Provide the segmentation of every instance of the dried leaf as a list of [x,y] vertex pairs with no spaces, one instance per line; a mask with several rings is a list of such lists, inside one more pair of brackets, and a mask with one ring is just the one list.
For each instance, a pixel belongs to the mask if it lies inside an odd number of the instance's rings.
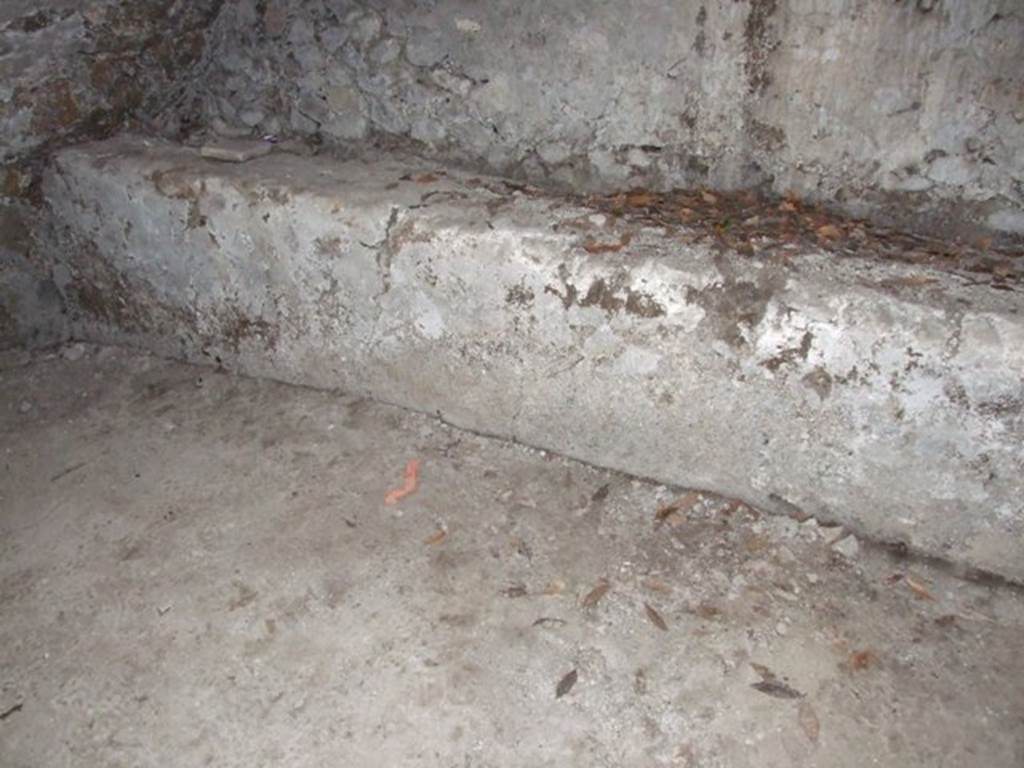
[[431,173],[424,173],[414,178],[415,182],[423,184],[433,183],[439,180],[437,176]]
[[630,193],[626,197],[626,202],[629,207],[645,207],[657,204],[657,196],[647,191],[638,190]]
[[817,231],[818,236],[824,239],[836,239],[842,236],[841,230],[833,224],[826,224],[817,228],[816,233]]
[[765,537],[757,535],[754,535],[743,544],[744,549],[749,553],[756,553],[769,547],[771,543],[770,540]]
[[814,744],[818,743],[820,728],[819,720],[814,709],[810,703],[806,701],[802,701],[799,706],[797,715],[800,726],[810,742]]
[[556,691],[555,698],[558,699],[569,693],[577,681],[578,677],[577,670],[573,669],[560,680],[556,687]]
[[779,208],[781,211],[788,212],[797,212],[797,205],[793,201],[789,200],[785,200],[779,204]]
[[712,193],[708,191],[702,191],[701,196],[702,200],[710,205],[716,205],[718,202],[718,197]]
[[420,464],[419,459],[412,459],[407,463],[403,478],[403,485],[398,488],[391,491],[385,496],[384,503],[388,505],[393,505],[397,503],[406,496],[414,492],[418,486],[418,475]]
[[766,679],[751,685],[752,688],[772,697],[783,699],[793,699],[802,698],[804,694],[784,683],[775,679]]
[[659,579],[651,577],[646,579],[643,583],[646,588],[656,592],[659,592],[665,594],[670,594],[672,591],[672,587],[665,582]]
[[904,576],[904,580],[907,585],[916,596],[919,599],[929,600],[934,601],[935,599],[924,585],[909,575]]
[[938,626],[946,627],[955,625],[957,617],[953,614],[947,614],[936,618],[934,621]]
[[622,250],[623,246],[618,243],[599,243],[588,237],[583,244],[584,250],[592,254],[597,254],[611,252],[616,252]]
[[548,583],[545,587],[543,591],[545,595],[552,596],[560,594],[565,590],[566,585],[564,581],[556,579]]
[[675,513],[684,514],[689,511],[699,502],[701,497],[699,492],[695,491],[691,491],[668,504],[658,509],[655,516],[655,526],[658,527],[666,522],[669,517]]
[[882,285],[889,287],[914,287],[929,284],[935,282],[935,278],[917,274],[883,280]]
[[425,539],[423,543],[427,545],[438,545],[446,539],[447,533],[444,529],[439,529]]
[[602,578],[598,582],[596,586],[584,597],[581,604],[583,608],[590,608],[596,606],[601,599],[606,595],[610,588],[610,584],[607,580]]
[[630,233],[624,233],[616,243],[604,243],[598,242],[590,237],[586,238],[583,244],[583,248],[589,253],[596,254],[621,251],[627,245],[631,242],[632,236]]
[[766,666],[755,662],[750,662],[750,667],[761,676],[765,680],[776,680],[776,675],[772,670]]
[[662,617],[651,605],[646,602],[644,602],[645,611],[648,618],[654,626],[663,631],[668,631],[668,626]]
[[[707,602],[701,602],[697,608],[697,614],[704,619],[711,619],[720,615],[721,611],[718,607],[711,603]],[[761,665],[756,665],[755,670],[756,668]]]
[[502,594],[509,598],[519,598],[527,596],[528,594],[527,588],[521,584],[516,584],[509,586],[502,591]]
[[591,503],[597,503],[603,501],[608,497],[610,490],[610,483],[605,483],[594,492],[591,497]]
[[541,617],[533,622],[532,626],[536,627],[548,625],[559,626],[565,625],[567,622],[561,619],[553,617]]
[[850,667],[854,670],[864,670],[870,667],[874,662],[876,658],[870,650],[854,651],[850,657]]

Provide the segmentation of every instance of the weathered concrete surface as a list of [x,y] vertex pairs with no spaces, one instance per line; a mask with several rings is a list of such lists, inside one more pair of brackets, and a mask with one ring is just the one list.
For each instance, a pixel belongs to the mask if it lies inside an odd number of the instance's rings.
[[15,346],[26,346],[31,347],[46,346],[66,339],[69,335],[61,297],[54,283],[44,274],[37,274],[30,266],[23,263],[0,244],[0,349]]
[[[657,529],[653,512],[680,492],[449,428],[434,419],[352,397],[239,377],[109,348],[88,350],[77,360],[0,356],[0,686],[0,765],[20,766],[197,766],[566,768],[904,768],[924,766],[1018,768],[1024,760],[1024,600],[1018,591],[959,580],[926,565],[894,560],[867,546],[850,562],[828,545],[835,533],[705,497]],[[395,507],[382,502],[412,457],[422,461],[418,490]],[[610,588],[591,608],[581,604],[603,577]],[[574,669],[577,683],[556,700],[556,685]],[[652,624],[645,602],[664,620],[664,631]],[[764,686],[766,673],[788,686]]]
[[[45,194],[63,231],[53,275],[74,311],[74,329],[87,338],[144,345],[161,353],[218,363],[256,375],[355,392],[442,416],[453,424],[506,437],[661,481],[715,490],[776,511],[800,510],[955,561],[1024,580],[1024,307],[1019,290],[996,291],[971,276],[793,249],[769,260],[739,256],[711,244],[612,221],[557,199],[520,194],[497,182],[379,158],[341,163],[277,154],[236,166],[203,161],[195,150],[123,140],[61,151],[46,181]],[[587,253],[587,239],[628,245],[617,252]]]
[[240,0],[224,7],[205,57],[205,76],[195,81],[195,95],[204,100],[206,121],[259,132],[300,132],[347,144],[375,135],[409,138],[425,150],[509,174],[579,188],[764,186],[836,205],[854,213],[961,234],[988,231],[1019,237],[1024,235],[1024,22],[1019,0],[937,1],[803,0],[644,0],[490,3],[450,0],[429,3],[387,0]]

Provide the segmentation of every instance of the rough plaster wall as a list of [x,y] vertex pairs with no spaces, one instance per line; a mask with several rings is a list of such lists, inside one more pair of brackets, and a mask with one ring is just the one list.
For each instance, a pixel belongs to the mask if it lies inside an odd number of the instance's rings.
[[1020,0],[842,0],[616,0],[612,2],[529,0],[513,3],[322,0],[237,0],[225,8],[200,86],[209,119],[221,130],[318,133],[326,140],[347,144],[374,135],[412,139],[432,153],[551,183],[589,187],[761,187],[816,199],[861,215],[974,236],[988,229],[1015,239],[1024,234],[1024,25]]
[[[107,136],[131,119],[166,111],[179,121],[189,114],[180,100],[191,69],[204,52],[207,30],[224,0],[96,0],[87,3],[80,0],[3,0],[0,4],[0,347],[15,342],[44,343],[58,339],[64,332],[59,299],[35,251],[33,234],[43,222],[37,183],[49,150],[78,140]],[[176,130],[177,124],[159,126],[164,130]]]

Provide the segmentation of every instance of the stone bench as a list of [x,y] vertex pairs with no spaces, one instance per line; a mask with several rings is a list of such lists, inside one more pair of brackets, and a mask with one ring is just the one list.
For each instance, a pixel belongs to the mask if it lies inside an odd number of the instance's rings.
[[716,242],[604,215],[575,202],[525,192],[508,183],[392,156],[341,161],[279,152],[238,165],[205,160],[195,149],[126,138],[60,151],[47,175],[43,190],[57,222],[50,251],[53,272],[80,338],[146,347],[159,353],[305,385],[342,389],[433,414],[457,425],[665,482],[713,490],[775,512],[807,514],[969,566],[1024,581],[1024,299],[1014,284],[1001,291],[949,271],[920,265],[836,256],[825,248],[792,248],[770,258],[736,252]]

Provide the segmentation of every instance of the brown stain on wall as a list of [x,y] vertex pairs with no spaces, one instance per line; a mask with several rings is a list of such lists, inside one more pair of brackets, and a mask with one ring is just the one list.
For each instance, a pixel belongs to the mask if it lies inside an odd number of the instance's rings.
[[771,17],[778,9],[778,0],[750,0],[750,8],[744,26],[744,50],[746,57],[744,67],[748,83],[748,92],[752,95],[762,95],[773,81],[768,65],[769,56],[778,44],[772,37],[770,26]]
[[200,198],[206,190],[205,180],[200,179],[197,184],[194,175],[183,169],[169,169],[161,171],[155,171],[148,177],[158,191],[170,198],[186,201],[188,205],[186,220],[186,229],[196,229],[206,225],[207,220],[200,210]]
[[623,311],[627,314],[646,319],[665,316],[665,309],[651,294],[631,288],[629,273],[621,269],[608,278],[599,277],[592,281],[583,295],[573,283],[568,282],[568,269],[563,265],[559,271],[563,284],[563,291],[552,285],[545,286],[545,293],[558,297],[567,311],[573,304],[583,307],[597,307],[612,315]]
[[33,131],[44,133],[57,132],[67,129],[74,125],[81,115],[79,107],[73,93],[73,85],[69,80],[63,79],[48,84],[30,94],[26,94],[24,98],[33,105],[33,115],[31,125]]
[[73,304],[83,314],[93,320],[127,333],[150,334],[166,338],[189,338],[203,346],[224,346],[238,354],[246,342],[255,341],[268,351],[276,348],[281,335],[281,323],[247,311],[236,300],[223,301],[214,309],[204,311],[172,303],[161,297],[157,289],[144,278],[128,276],[104,260],[94,242],[80,244],[79,254],[67,292]]
[[762,366],[773,372],[777,371],[783,365],[796,362],[798,360],[806,360],[808,356],[814,338],[812,332],[807,331],[803,334],[799,346],[782,350],[777,354],[770,358],[760,362]]
[[786,275],[784,269],[766,266],[752,279],[739,279],[730,260],[720,254],[715,257],[715,262],[722,280],[699,289],[689,286],[686,291],[686,300],[704,309],[706,313],[703,323],[709,324],[713,334],[734,348],[740,349],[747,345],[743,329],[756,327],[764,317],[768,304],[776,294],[786,286]]

